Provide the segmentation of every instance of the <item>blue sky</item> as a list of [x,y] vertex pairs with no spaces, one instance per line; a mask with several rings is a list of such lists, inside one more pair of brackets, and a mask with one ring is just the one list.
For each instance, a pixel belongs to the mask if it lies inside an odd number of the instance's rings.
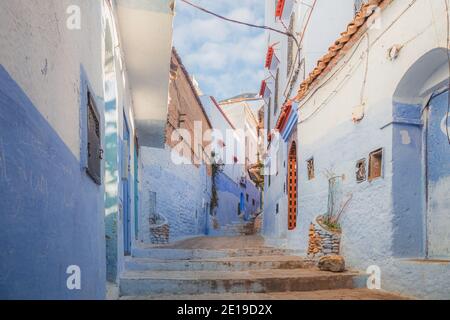
[[[181,1],[177,1],[177,6],[174,27],[174,44],[190,74],[194,76],[199,83],[202,90],[205,94],[215,96],[219,101],[230,97],[249,92],[257,93],[264,76],[265,42],[264,30],[252,28],[227,22],[193,8]],[[264,0],[190,0],[191,2],[222,15],[231,18],[260,25],[264,23]]]

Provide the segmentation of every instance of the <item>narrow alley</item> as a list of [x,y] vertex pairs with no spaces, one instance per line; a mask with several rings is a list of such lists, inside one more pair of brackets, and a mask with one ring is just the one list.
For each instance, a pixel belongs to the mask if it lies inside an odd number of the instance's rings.
[[450,0],[57,0],[0,0],[0,244],[0,300],[174,300],[178,301],[355,300],[450,300]]

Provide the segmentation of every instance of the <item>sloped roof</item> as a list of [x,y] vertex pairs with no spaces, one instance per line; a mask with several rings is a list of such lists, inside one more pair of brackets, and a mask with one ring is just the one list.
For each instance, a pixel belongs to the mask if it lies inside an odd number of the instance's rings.
[[356,15],[352,22],[349,23],[346,30],[342,33],[340,38],[335,41],[324,56],[318,61],[317,66],[301,84],[297,96],[293,99],[300,102],[309,92],[312,86],[321,78],[331,70],[362,36],[368,28],[366,23],[375,13],[377,8],[383,9],[389,5],[393,0],[370,0],[365,4],[364,4]]
[[182,72],[183,72],[194,95],[201,109],[203,114],[205,117],[210,128],[214,128],[213,127],[208,116],[206,112],[196,89],[193,83],[192,79],[182,61],[182,60],[175,47],[172,47],[172,53],[181,68]]

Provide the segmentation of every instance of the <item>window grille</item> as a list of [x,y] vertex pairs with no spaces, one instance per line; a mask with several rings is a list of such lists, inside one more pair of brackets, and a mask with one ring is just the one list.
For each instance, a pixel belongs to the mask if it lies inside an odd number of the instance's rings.
[[88,93],[87,117],[88,139],[87,148],[88,160],[87,173],[97,184],[101,185],[101,162],[103,158],[103,150],[101,147],[101,142],[100,123],[99,118],[95,104],[91,94]]

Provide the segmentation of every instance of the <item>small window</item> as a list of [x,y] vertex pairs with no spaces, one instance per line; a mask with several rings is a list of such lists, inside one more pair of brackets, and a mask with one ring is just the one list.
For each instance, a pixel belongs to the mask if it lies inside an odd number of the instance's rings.
[[279,212],[279,205],[277,202],[276,207],[276,214],[280,213]]
[[246,194],[246,201],[249,202],[249,194]]
[[315,177],[314,158],[312,158],[307,161],[308,181],[309,180],[313,180]]
[[87,170],[88,175],[99,185],[101,185],[101,162],[103,158],[103,151],[101,147],[101,142],[100,125],[99,118],[95,104],[95,103],[90,93],[88,93],[87,118],[88,141],[87,146],[88,163]]
[[252,205],[255,206],[256,204],[256,203],[255,199],[252,199]]
[[369,181],[379,178],[382,176],[382,169],[383,153],[382,149],[379,149],[379,150],[372,152],[369,157],[369,175],[368,177]]
[[362,159],[358,161],[356,165],[356,180],[358,183],[362,183],[363,182],[367,179],[366,170],[366,159]]

